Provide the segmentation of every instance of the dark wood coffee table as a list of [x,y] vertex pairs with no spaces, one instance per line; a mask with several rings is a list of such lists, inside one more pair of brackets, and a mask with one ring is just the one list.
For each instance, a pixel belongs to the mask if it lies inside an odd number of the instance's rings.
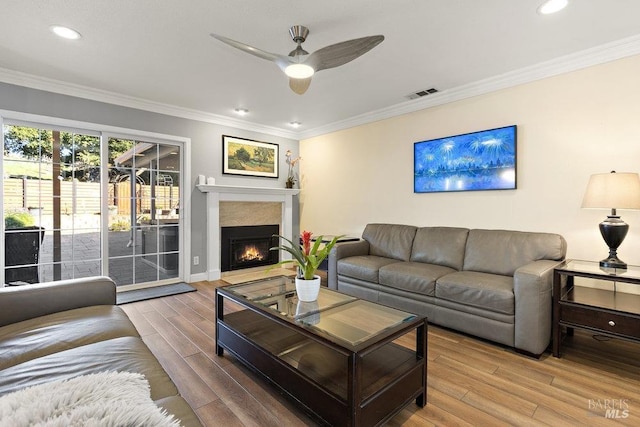
[[[280,277],[216,288],[216,351],[220,357],[226,349],[250,368],[284,391],[324,423],[335,426],[365,426],[382,424],[413,400],[422,408],[426,403],[427,341],[427,322],[426,318],[322,288],[317,301],[312,303],[298,302],[292,278]],[[415,332],[415,340],[405,336]]]

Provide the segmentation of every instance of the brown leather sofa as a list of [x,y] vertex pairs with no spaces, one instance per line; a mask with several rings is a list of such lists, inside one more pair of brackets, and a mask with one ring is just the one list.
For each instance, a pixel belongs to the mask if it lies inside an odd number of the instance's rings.
[[116,292],[115,283],[107,277],[94,277],[39,284],[0,288],[0,396],[23,388],[56,380],[68,379],[82,375],[108,371],[123,371],[143,374],[150,385],[151,398],[157,405],[176,417],[183,426],[201,426],[200,421],[194,411],[180,395],[175,385],[143,341],[124,311],[116,305]]

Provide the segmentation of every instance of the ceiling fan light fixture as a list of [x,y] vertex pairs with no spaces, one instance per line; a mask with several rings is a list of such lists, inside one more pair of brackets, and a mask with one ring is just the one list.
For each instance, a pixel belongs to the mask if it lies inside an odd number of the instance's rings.
[[291,78],[300,79],[305,79],[311,77],[316,71],[310,66],[305,64],[295,63],[296,64],[291,64],[286,67],[284,71],[287,76]]
[[538,9],[538,13],[543,15],[552,14],[557,12],[565,8],[568,4],[568,0],[548,0],[541,4]]
[[247,115],[249,112],[249,110],[244,108],[237,108],[234,110],[238,115],[243,116]]
[[309,31],[307,27],[297,25],[290,28],[290,34],[297,47],[287,56],[281,55],[261,50],[246,44],[212,33],[210,36],[232,47],[260,58],[275,63],[289,78],[289,87],[295,93],[302,96],[307,90],[311,82],[311,78],[316,72],[341,66],[361,56],[379,44],[384,40],[384,35],[369,36],[345,41],[326,46],[310,54],[300,46],[305,41]]

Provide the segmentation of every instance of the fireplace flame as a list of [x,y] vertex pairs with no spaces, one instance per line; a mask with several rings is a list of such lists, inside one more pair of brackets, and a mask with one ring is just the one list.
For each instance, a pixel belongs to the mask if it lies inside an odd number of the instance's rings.
[[245,247],[245,251],[241,256],[240,254],[239,260],[243,262],[258,261],[262,261],[264,258],[264,256],[256,246],[252,245]]

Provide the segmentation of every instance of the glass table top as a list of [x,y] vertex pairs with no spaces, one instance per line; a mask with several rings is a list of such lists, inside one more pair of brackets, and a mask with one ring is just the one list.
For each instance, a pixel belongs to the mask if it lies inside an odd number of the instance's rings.
[[271,278],[237,285],[228,286],[223,289],[242,297],[266,309],[275,311],[286,318],[303,326],[320,332],[355,346],[389,329],[413,320],[419,316],[392,308],[357,298],[322,287],[315,302],[303,302],[298,300],[293,279],[285,276]]
[[363,300],[357,300],[335,307],[299,318],[298,320],[305,325],[322,331],[332,336],[347,342],[353,345],[357,345],[375,336],[388,329],[412,320],[418,316],[409,313]]
[[627,265],[627,269],[605,268],[600,266],[599,262],[595,261],[573,260],[568,260],[565,264],[560,266],[557,270],[591,274],[611,277],[615,277],[640,280],[640,266]]
[[226,286],[225,288],[233,293],[241,296],[249,300],[254,301],[263,299],[292,292],[295,292],[295,284],[292,278],[284,276],[276,276],[276,277],[257,280],[236,285]]

